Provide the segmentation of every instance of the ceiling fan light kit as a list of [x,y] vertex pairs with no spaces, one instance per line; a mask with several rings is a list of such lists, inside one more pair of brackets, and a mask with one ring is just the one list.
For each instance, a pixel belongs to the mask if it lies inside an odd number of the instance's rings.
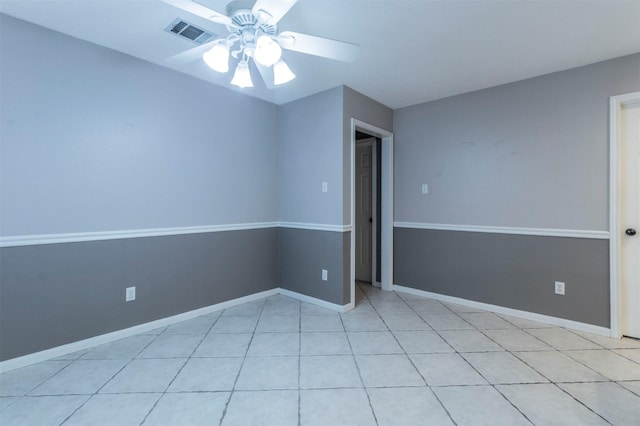
[[[226,16],[192,0],[162,0],[165,2],[188,12],[206,19],[213,23],[225,25],[229,35],[225,38],[219,38],[202,46],[203,49],[212,46],[202,56],[204,63],[216,72],[225,73],[229,71],[230,56],[239,60],[230,84],[243,88],[253,87],[249,63],[252,59],[268,88],[284,84],[297,77],[282,58],[282,49],[348,62],[354,61],[358,50],[358,45],[289,31],[278,33],[278,21],[296,4],[297,0],[234,0],[227,5]],[[184,52],[172,58],[184,57]]]

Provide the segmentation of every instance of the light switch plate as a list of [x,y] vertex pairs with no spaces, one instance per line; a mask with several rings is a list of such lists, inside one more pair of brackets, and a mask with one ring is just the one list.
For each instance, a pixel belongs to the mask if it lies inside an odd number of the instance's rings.
[[136,287],[134,286],[132,287],[130,287],[126,288],[126,292],[125,299],[126,302],[133,301],[136,299]]
[[322,192],[324,193],[328,192],[328,182],[322,182]]
[[422,194],[427,194],[429,192],[428,188],[428,184],[422,184]]

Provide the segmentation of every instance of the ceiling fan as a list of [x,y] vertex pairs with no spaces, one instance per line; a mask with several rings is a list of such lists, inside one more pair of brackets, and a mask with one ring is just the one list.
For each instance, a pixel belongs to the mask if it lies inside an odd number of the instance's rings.
[[353,62],[358,54],[359,45],[290,31],[279,31],[278,21],[296,4],[297,0],[233,0],[226,6],[226,15],[216,11],[193,0],[162,0],[164,2],[216,24],[225,25],[229,35],[212,41],[168,58],[168,62],[176,64],[191,62],[201,56],[205,63],[214,70],[221,73],[228,73],[230,57],[238,60],[231,84],[242,88],[253,87],[248,62],[253,61],[267,87],[271,89],[294,79],[295,75],[282,58],[282,49],[348,62]]

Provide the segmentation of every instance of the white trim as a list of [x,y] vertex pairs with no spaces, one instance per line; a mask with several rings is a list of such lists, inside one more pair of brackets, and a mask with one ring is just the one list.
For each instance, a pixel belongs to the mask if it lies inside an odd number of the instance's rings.
[[0,237],[0,247],[7,247],[64,243],[94,241],[135,238],[165,236],[190,234],[244,230],[259,229],[277,227],[278,222],[263,222],[259,223],[230,224],[202,226],[163,228],[108,231],[73,233],[34,235],[12,236]]
[[258,223],[231,224],[185,227],[162,228],[108,231],[73,233],[30,235],[10,236],[0,237],[0,247],[10,247],[51,244],[95,241],[121,239],[166,236],[218,232],[247,230],[280,227],[338,232],[347,232],[351,231],[351,225],[338,225],[307,223],[285,222],[261,222]]
[[309,223],[287,222],[278,222],[279,227],[299,229],[314,230],[334,232],[347,232],[351,231],[352,227],[351,225],[339,225],[323,224]]
[[342,313],[346,312],[352,308],[350,304],[344,305],[335,304],[327,301],[309,296],[278,287],[278,293],[298,300],[302,302],[310,303],[321,307]]
[[439,294],[398,285],[394,285],[394,290],[400,292],[416,295],[449,303],[452,303],[501,314],[525,319],[562,327],[574,330],[586,332],[608,337],[611,336],[611,330],[608,328],[566,319],[540,314],[489,304],[451,296]]
[[[351,117],[350,130],[350,160],[349,164],[350,170],[350,218],[351,224],[355,224],[355,147],[356,143],[355,136],[356,128],[360,129],[381,139],[381,215],[380,219],[381,223],[381,290],[391,290],[393,286],[393,168],[393,133]],[[350,303],[355,303],[355,232],[352,232],[350,238]]]
[[512,227],[487,226],[471,225],[445,224],[411,222],[394,222],[394,227],[403,228],[423,229],[472,232],[491,233],[521,235],[544,236],[577,238],[596,239],[610,239],[610,233],[606,231],[578,230],[570,229],[534,228]]
[[213,312],[229,308],[241,304],[257,300],[278,294],[280,291],[279,287],[269,290],[238,298],[190,311],[141,324],[131,327],[100,335],[41,351],[11,359],[0,362],[0,373],[5,372],[69,354],[79,351],[84,350],[158,328],[167,326]]
[[609,124],[610,133],[609,138],[609,168],[610,172],[609,179],[609,210],[610,214],[609,218],[610,240],[609,248],[610,256],[610,315],[611,337],[618,338],[622,337],[621,316],[621,304],[620,259],[620,246],[621,242],[620,235],[621,230],[619,221],[620,209],[620,160],[619,155],[622,142],[620,136],[620,113],[623,106],[640,101],[640,92],[610,97]]

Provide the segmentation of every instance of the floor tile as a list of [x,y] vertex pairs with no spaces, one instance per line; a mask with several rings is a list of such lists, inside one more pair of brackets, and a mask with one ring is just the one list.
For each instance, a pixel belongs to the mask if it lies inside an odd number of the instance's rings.
[[515,329],[501,330],[483,330],[484,334],[500,345],[505,349],[509,351],[532,351],[553,350],[553,348],[540,340],[521,330],[513,328]]
[[462,318],[478,329],[485,330],[508,329],[513,329],[516,327],[514,325],[506,321],[495,314],[486,312],[484,313],[458,313]]
[[619,349],[613,351],[618,354],[639,364],[640,364],[640,349]]
[[506,315],[499,314],[497,315],[519,328],[524,329],[547,328],[559,328],[556,326],[539,322],[522,318],[515,317]]
[[448,330],[469,329],[473,329],[474,327],[455,314],[424,313],[421,313],[420,316],[435,330]]
[[222,426],[263,426],[267,425],[280,426],[294,426],[298,425],[298,407],[299,393],[296,391],[234,392],[229,403],[226,414],[222,422]]
[[181,358],[191,356],[194,351],[203,339],[204,335],[169,334],[164,334],[159,336],[140,353],[136,358]]
[[86,351],[81,357],[81,359],[132,359],[148,346],[156,337],[152,335],[136,335],[130,337],[95,347]]
[[0,412],[0,419],[2,424],[8,426],[58,426],[89,398],[89,395],[66,395],[62,396],[22,397]]
[[426,386],[425,382],[410,361],[406,355],[358,355],[356,360],[365,387],[409,386]]
[[217,317],[204,316],[200,316],[192,319],[180,322],[170,326],[165,330],[164,334],[204,334],[208,333],[211,328],[216,321]]
[[352,353],[346,333],[342,332],[324,332],[320,333],[301,333],[301,344],[300,355],[335,355],[350,354]]
[[250,344],[247,354],[247,356],[274,356],[297,355],[299,354],[300,342],[300,333],[264,333],[262,334],[255,334]]
[[138,426],[144,419],[161,395],[160,393],[146,393],[142,394],[125,394],[103,395],[94,395],[77,411],[63,424],[66,426],[84,426],[89,425],[112,426]]
[[166,392],[185,392],[208,391],[232,391],[241,366],[243,361],[243,358],[191,358],[184,366],[168,388]]
[[281,332],[300,332],[300,323],[297,318],[293,321],[291,317],[283,315],[262,315],[259,320],[255,332],[258,333]]
[[28,366],[0,374],[0,396],[22,396],[51,377],[69,364],[69,361],[47,361]]
[[[17,397],[0,397],[0,411],[14,402],[19,398]],[[1,420],[1,416],[0,414],[0,418]]]
[[400,298],[406,301],[417,301],[432,300],[430,299],[420,295],[404,292],[397,290],[396,293]]
[[355,425],[362,426],[375,426],[376,422],[371,409],[367,396],[364,389],[329,389],[325,390],[301,390],[300,395],[301,399],[300,404],[300,408],[301,424],[308,426],[351,426]]
[[300,302],[293,299],[289,299],[289,301],[267,301],[263,311],[263,315],[277,315],[296,316],[300,316]]
[[235,316],[223,317],[225,316],[219,318],[210,331],[212,333],[251,333],[255,330],[258,320],[258,316]]
[[484,384],[488,382],[464,360],[459,354],[453,353],[445,354],[422,354],[410,355],[410,358],[429,386],[475,385]]
[[406,353],[441,353],[454,352],[454,349],[434,331],[394,331],[393,333]]
[[253,334],[245,333],[236,333],[234,334],[210,334],[205,337],[192,355],[194,357],[244,357],[246,353]]
[[331,309],[309,303],[301,303],[301,315],[335,315],[337,312]]
[[168,393],[163,395],[146,419],[142,426],[174,426],[178,425],[185,426],[214,425],[218,425],[230,395],[228,392],[222,392],[208,393],[201,392],[197,393]]
[[443,303],[447,308],[456,313],[483,313],[487,311],[478,308],[454,303],[443,302]]
[[640,380],[640,364],[631,361],[609,350],[585,350],[583,351],[570,351],[564,352],[569,356],[608,378],[615,381],[624,380]]
[[404,352],[397,342],[392,333],[387,331],[388,332],[349,332],[347,335],[349,340],[354,354],[399,354]]
[[265,303],[265,299],[256,301],[244,303],[224,310],[221,315],[222,317],[237,316],[247,316],[256,317],[260,315],[263,309]]
[[640,349],[640,340],[633,339],[624,337],[620,339],[615,339],[590,333],[583,332],[577,331],[573,331],[574,333],[579,335],[603,347],[610,349]]
[[369,315],[378,316],[372,305],[368,301],[364,302],[360,300],[353,309],[343,314],[343,318],[352,316],[365,315]]
[[513,354],[550,380],[554,382],[581,382],[604,381],[608,379],[583,365],[561,352],[557,351],[538,351],[534,352],[520,352]]
[[391,331],[399,330],[412,331],[423,330],[431,330],[431,327],[420,317],[414,313],[409,314],[382,314],[381,316],[384,322]]
[[427,388],[373,388],[368,390],[369,395],[374,412],[379,426],[395,426],[399,425],[408,426],[433,425],[452,425],[454,424],[431,390]]
[[333,388],[352,387],[362,387],[362,382],[355,362],[353,356],[348,356],[302,356],[300,359],[300,388],[305,389]]
[[342,321],[339,315],[316,315],[312,316],[304,315],[301,320],[302,332],[321,332],[344,331]]
[[344,327],[346,331],[387,331],[388,329],[382,320],[377,314],[373,315],[369,314],[365,315],[347,315],[342,316]]
[[478,330],[443,330],[439,332],[440,336],[458,352],[476,352],[499,351],[505,350]]
[[556,349],[563,350],[597,349],[601,349],[602,347],[565,329],[559,328],[544,328],[540,329],[531,329],[527,330],[528,333],[543,341]]
[[635,423],[640,423],[640,396],[636,395],[628,390],[615,383],[608,382],[606,383],[590,383],[560,384],[559,386],[581,402],[589,407],[598,414],[614,425],[631,425]]
[[285,389],[298,389],[298,367],[299,361],[297,356],[292,357],[255,357],[246,359],[242,368],[236,385],[236,389],[241,390],[262,390]]
[[553,384],[526,384],[524,385],[508,385],[498,386],[497,389],[502,393],[536,425],[565,425],[569,426],[580,425],[607,425],[606,421],[564,392]]
[[506,352],[488,352],[486,353],[465,353],[461,355],[487,380],[492,384],[521,383],[536,383],[545,382],[549,381],[513,355]]
[[413,311],[420,313],[448,314],[452,314],[452,311],[448,309],[445,305],[437,301],[429,300],[411,300],[406,302],[408,306],[412,308]]
[[123,368],[128,360],[77,360],[61,371],[30,392],[31,395],[51,395],[74,394],[91,394],[97,392],[100,388]]
[[499,393],[491,386],[453,386],[434,388],[433,390],[458,426],[476,426],[499,425],[519,426],[524,425],[532,426],[530,422]]
[[371,302],[374,308],[379,315],[382,315],[386,313],[403,314],[414,314],[414,311],[403,301],[376,301],[372,300]]
[[82,351],[78,351],[66,354],[53,358],[52,361],[69,360],[75,360],[81,358],[86,352],[86,350],[80,350]]
[[624,387],[634,393],[638,396],[640,396],[640,381],[630,381],[626,382],[619,382],[618,384]]
[[150,392],[164,392],[171,382],[176,376],[185,363],[187,359],[135,359],[129,364],[100,390],[100,393]]

